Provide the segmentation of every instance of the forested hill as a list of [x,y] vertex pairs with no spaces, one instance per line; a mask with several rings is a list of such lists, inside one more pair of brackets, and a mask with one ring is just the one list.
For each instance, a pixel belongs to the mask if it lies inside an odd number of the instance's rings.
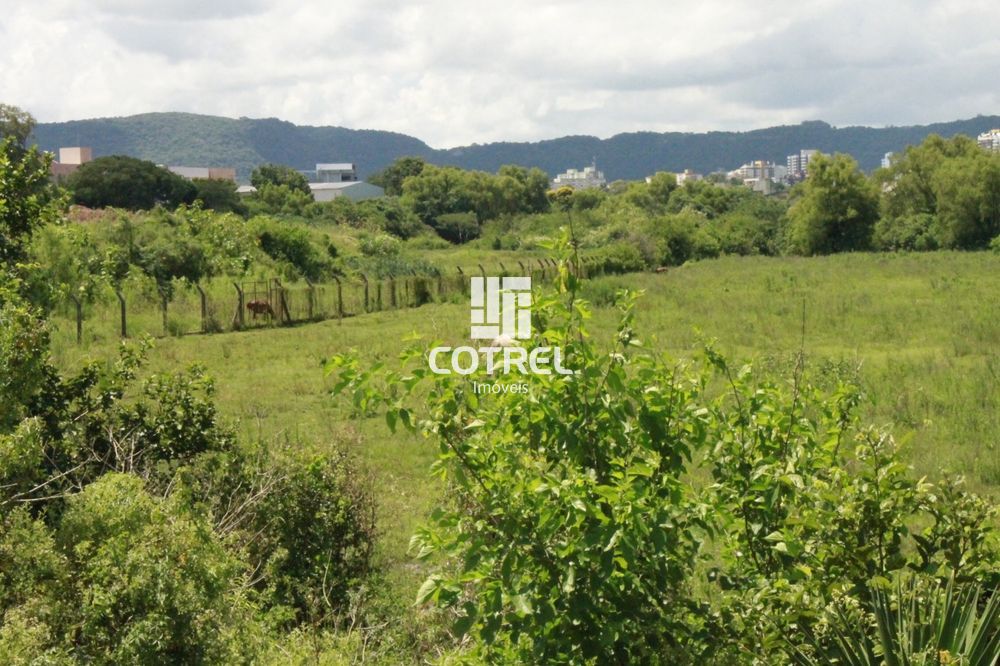
[[243,181],[255,165],[272,161],[307,170],[319,162],[355,162],[363,177],[405,155],[421,156],[434,163],[494,171],[503,164],[536,165],[552,175],[571,167],[584,167],[594,158],[609,179],[638,179],[660,170],[678,171],[688,167],[700,172],[734,168],[753,159],[768,159],[783,164],[787,155],[804,148],[816,148],[826,152],[845,152],[854,156],[867,171],[876,168],[885,152],[898,151],[934,132],[946,137],[961,133],[973,136],[1000,125],[1000,116],[979,116],[972,119],[918,126],[877,128],[859,127],[835,128],[819,120],[744,132],[668,133],[643,132],[620,134],[604,140],[587,136],[571,136],[532,143],[496,143],[435,150],[419,139],[394,132],[296,125],[276,119],[236,119],[184,113],[151,113],[132,116],[39,124],[34,135],[41,148],[54,151],[61,146],[92,146],[95,155],[126,154],[166,164],[235,167]]

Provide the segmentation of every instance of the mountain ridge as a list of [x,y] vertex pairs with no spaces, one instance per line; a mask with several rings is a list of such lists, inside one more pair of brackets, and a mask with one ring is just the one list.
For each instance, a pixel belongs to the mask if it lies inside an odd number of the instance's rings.
[[571,167],[581,168],[595,160],[608,179],[638,179],[660,170],[679,171],[688,168],[704,173],[719,169],[732,169],[750,160],[765,159],[784,164],[786,156],[808,147],[827,152],[845,152],[854,156],[865,171],[876,168],[885,152],[901,150],[933,133],[948,137],[958,134],[976,135],[1000,125],[1000,114],[924,125],[873,127],[859,126],[835,127],[818,120],[744,131],[672,132],[641,131],[620,133],[604,139],[587,135],[573,135],[531,142],[504,141],[437,149],[412,136],[392,131],[295,124],[276,118],[234,118],[179,112],[154,112],[134,115],[37,124],[33,137],[42,149],[56,151],[61,146],[92,146],[95,155],[126,154],[164,164],[178,165],[235,167],[240,181],[246,181],[255,165],[274,161],[302,169],[312,169],[316,163],[344,161],[356,163],[363,178],[407,154],[422,157],[432,163],[495,171],[504,163],[541,168],[552,176]]

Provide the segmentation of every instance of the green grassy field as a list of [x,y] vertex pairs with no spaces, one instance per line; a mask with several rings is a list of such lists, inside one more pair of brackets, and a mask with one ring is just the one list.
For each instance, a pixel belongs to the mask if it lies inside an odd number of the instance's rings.
[[[919,473],[937,478],[946,470],[966,474],[973,490],[1000,491],[1000,255],[939,252],[917,255],[841,255],[822,258],[726,258],[686,265],[665,273],[602,278],[586,284],[585,292],[596,305],[590,331],[597,338],[612,331],[616,313],[608,305],[617,286],[645,290],[636,326],[647,345],[683,357],[696,353],[702,339],[715,339],[720,350],[741,361],[752,360],[787,378],[801,347],[811,373],[856,376],[870,398],[864,413],[871,422],[890,425],[898,437],[908,442],[908,456]],[[320,364],[333,353],[353,349],[368,361],[395,356],[411,333],[456,344],[467,337],[467,305],[448,303],[283,328],[159,339],[150,357],[150,370],[176,369],[196,362],[205,365],[217,381],[219,406],[246,437],[306,446],[342,443],[356,453],[373,476],[380,505],[380,562],[399,601],[412,599],[423,573],[405,555],[408,537],[442,494],[427,472],[436,452],[434,444],[404,433],[391,435],[381,420],[354,420],[328,396],[329,383]],[[83,350],[67,342],[68,322],[58,320],[56,353],[58,364],[68,368],[83,357],[107,358],[114,352],[113,340],[98,341]]]

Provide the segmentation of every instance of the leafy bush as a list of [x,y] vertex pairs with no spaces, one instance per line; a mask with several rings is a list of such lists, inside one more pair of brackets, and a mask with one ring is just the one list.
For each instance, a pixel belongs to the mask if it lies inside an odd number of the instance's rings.
[[[535,311],[544,319],[548,342],[562,345],[579,374],[573,382],[539,375],[519,378],[531,383],[536,399],[500,399],[484,403],[463,383],[442,377],[430,384],[428,427],[436,433],[443,451],[439,466],[451,481],[455,504],[438,509],[432,526],[417,532],[411,545],[420,558],[434,555],[455,563],[456,570],[432,574],[418,592],[418,603],[435,602],[457,609],[455,632],[480,638],[486,660],[493,662],[507,653],[521,662],[548,663],[559,661],[637,662],[675,653],[684,635],[689,601],[688,581],[708,526],[706,510],[683,484],[684,461],[695,446],[699,431],[691,428],[693,386],[686,381],[653,390],[647,380],[658,373],[652,357],[632,358],[631,307],[625,314],[613,355],[602,354],[576,335],[577,309],[566,313],[572,322],[562,323],[563,313],[551,299],[540,299]],[[367,385],[355,362],[339,356],[330,367],[339,371],[339,386],[356,397],[358,406],[389,399],[389,425],[416,425],[408,409],[393,402],[402,385],[392,376],[384,390]],[[441,377],[422,367],[411,370],[415,381]],[[633,377],[626,369],[633,361],[640,376]]]
[[0,257],[0,266],[8,266],[24,258],[24,251],[32,233],[42,222],[50,208],[47,204],[50,198],[49,163],[51,159],[40,153],[35,146],[25,152],[16,136],[0,137],[0,203]]
[[195,199],[202,202],[205,208],[223,213],[230,212],[242,215],[247,214],[247,208],[237,191],[237,184],[233,181],[224,179],[208,178],[197,178],[192,181],[196,189]]
[[375,541],[374,503],[369,486],[357,479],[357,470],[344,453],[336,452],[319,455],[289,458],[277,463],[274,472],[281,480],[256,511],[252,526],[262,534],[249,548],[252,560],[263,564],[267,596],[271,605],[292,607],[296,620],[314,622],[337,613],[347,604],[350,592],[358,587],[370,571]]
[[718,256],[720,250],[717,240],[705,230],[705,218],[695,213],[688,212],[656,219],[647,225],[648,232],[656,244],[658,264],[665,266],[681,265],[689,260],[697,260]]
[[884,585],[866,589],[866,605],[860,605],[850,597],[839,597],[824,611],[823,622],[807,647],[792,646],[795,663],[811,666],[833,663],[858,666],[882,663],[923,665],[958,664],[995,664],[1000,656],[1000,595],[986,593],[978,586],[957,584],[952,577],[944,584],[910,575],[899,575],[894,586]]
[[47,361],[48,331],[46,324],[19,294],[20,283],[8,279],[0,272],[0,371],[0,433],[6,432],[30,414],[30,410],[38,395],[43,389],[50,373]]
[[993,531],[995,507],[948,480],[936,486],[910,475],[890,434],[858,423],[859,390],[840,380],[827,392],[806,383],[801,357],[791,382],[775,383],[746,366],[735,368],[708,345],[701,364],[681,364],[642,349],[632,328],[634,299],[621,294],[622,315],[615,338],[606,346],[590,341],[583,326],[590,312],[579,299],[579,283],[566,268],[573,255],[566,236],[556,295],[536,291],[534,313],[539,335],[525,346],[559,345],[575,376],[516,374],[529,393],[479,394],[471,381],[502,381],[501,377],[438,375],[429,371],[422,347],[406,351],[400,369],[365,369],[351,356],[336,356],[327,367],[336,377],[335,393],[351,396],[357,414],[383,412],[389,426],[422,430],[438,442],[441,453],[435,469],[449,484],[450,498],[411,539],[413,553],[438,565],[418,591],[417,602],[447,608],[462,643],[487,663],[789,663],[825,629],[824,610],[840,598],[869,613],[874,605],[865,593],[909,569],[928,587],[943,579],[1000,583],[1000,563]]
[[937,219],[934,215],[926,213],[917,213],[905,217],[895,218],[883,217],[875,224],[873,236],[873,246],[877,249],[887,251],[924,251],[940,249],[942,233]]
[[251,228],[257,236],[261,250],[269,256],[291,268],[294,273],[317,282],[332,272],[333,268],[328,253],[314,245],[311,233],[303,227],[289,223],[285,223],[266,217],[260,216],[250,220]]
[[452,213],[441,215],[435,218],[431,225],[441,237],[453,243],[464,243],[478,237],[481,230],[475,215],[471,213]]
[[369,257],[390,257],[399,255],[401,248],[401,244],[399,240],[392,236],[384,234],[379,234],[372,236],[365,236],[360,239],[359,244],[359,248],[362,254]]
[[716,239],[721,253],[725,254],[746,256],[755,255],[773,256],[780,253],[781,235],[781,222],[740,211],[725,214],[714,220],[708,225],[707,232]]
[[272,163],[257,166],[251,173],[251,184],[260,191],[264,187],[283,187],[299,193],[311,196],[308,180],[303,174],[288,166]]
[[616,243],[599,250],[591,252],[586,255],[587,262],[591,268],[600,274],[621,274],[646,270],[648,267],[641,253],[635,246],[625,243]]
[[286,184],[263,183],[257,190],[246,202],[247,208],[250,215],[266,215],[303,216],[314,203],[313,195],[308,191],[303,192],[299,188]]
[[130,475],[108,474],[71,499],[58,531],[58,543],[72,570],[73,625],[77,627],[76,650],[82,658],[103,663],[161,663],[168,659],[187,663],[226,662],[245,658],[252,607],[242,592],[240,563],[227,553],[209,525],[168,501],[154,499],[144,491],[142,480]]

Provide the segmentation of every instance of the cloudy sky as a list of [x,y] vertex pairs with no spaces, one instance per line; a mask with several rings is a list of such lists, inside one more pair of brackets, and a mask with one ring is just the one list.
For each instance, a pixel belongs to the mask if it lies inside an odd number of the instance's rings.
[[0,15],[0,101],[27,108],[42,122],[174,110],[231,116],[277,117],[297,123],[393,130],[417,136],[437,148],[500,140],[534,140],[572,134],[608,136],[625,131],[747,129],[820,118],[836,125],[903,125],[1000,113],[1000,36],[996,0],[863,0],[686,2],[659,0],[510,0],[489,3],[443,0],[409,4],[383,1],[276,0],[5,0]]

